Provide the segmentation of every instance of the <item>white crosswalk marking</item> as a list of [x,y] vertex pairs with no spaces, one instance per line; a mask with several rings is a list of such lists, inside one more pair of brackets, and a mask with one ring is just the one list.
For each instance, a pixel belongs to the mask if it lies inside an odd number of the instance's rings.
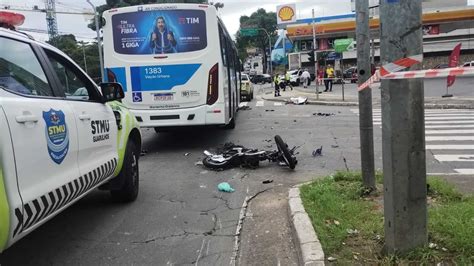
[[256,106],[259,107],[263,107],[264,106],[264,102],[262,99],[261,101],[257,101]]
[[[446,164],[453,167],[452,172],[440,173],[436,172],[435,174],[440,175],[454,176],[459,175],[474,175],[474,145],[474,110],[466,109],[427,109],[425,112],[425,132],[426,150],[430,150],[436,160],[442,164]],[[380,108],[373,110],[373,125],[382,127],[382,116]],[[350,109],[354,114],[359,115],[359,109]]]
[[274,102],[274,106],[283,106],[283,103],[279,102]]

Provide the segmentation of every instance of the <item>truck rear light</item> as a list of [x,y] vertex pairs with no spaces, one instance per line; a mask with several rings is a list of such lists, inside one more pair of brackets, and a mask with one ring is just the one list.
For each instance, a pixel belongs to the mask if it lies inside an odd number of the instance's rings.
[[207,100],[207,105],[211,105],[215,103],[217,100],[219,95],[218,94],[218,90],[219,86],[218,85],[219,80],[218,79],[218,63],[217,63],[210,69],[208,79]]

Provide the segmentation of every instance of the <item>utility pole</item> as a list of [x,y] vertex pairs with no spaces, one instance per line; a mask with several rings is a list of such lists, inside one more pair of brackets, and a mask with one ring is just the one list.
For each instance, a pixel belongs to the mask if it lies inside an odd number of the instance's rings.
[[84,42],[81,42],[81,43],[83,54],[84,66],[86,74],[87,72],[87,64],[85,51]]
[[[364,187],[372,191],[376,189],[375,182],[373,129],[372,106],[372,92],[370,88],[358,92],[359,106],[359,117],[360,139],[361,162],[361,166],[363,182]],[[357,53],[358,84],[360,85],[370,78],[371,73],[370,68],[370,45],[369,40],[370,36],[369,21],[369,4],[368,0],[356,0],[356,25]]]
[[94,4],[89,0],[87,0],[87,4],[88,2],[92,7],[94,11],[95,26],[96,28],[97,40],[99,56],[100,64],[101,82],[105,82],[104,69],[104,65],[102,51],[102,47],[100,35],[99,13],[98,13],[96,8]]
[[[404,80],[383,80],[381,85],[383,154],[384,192],[385,251],[389,253],[404,252],[426,244],[428,239],[427,228],[427,200],[424,111],[424,87],[422,79],[406,79]],[[422,0],[382,0],[380,13],[381,31],[381,64],[386,64],[405,57],[423,54],[422,23]],[[409,70],[419,70],[421,65],[416,65]]]
[[319,93],[318,74],[318,64],[316,48],[316,38],[315,19],[315,13],[313,8],[312,10],[312,25],[313,43],[313,48],[312,46],[313,52],[314,63],[315,73],[315,77],[316,95],[318,101],[319,99]]

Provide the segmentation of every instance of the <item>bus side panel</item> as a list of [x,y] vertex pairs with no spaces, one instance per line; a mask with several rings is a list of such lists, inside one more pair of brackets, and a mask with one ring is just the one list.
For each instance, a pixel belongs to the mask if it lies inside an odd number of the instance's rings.
[[[0,252],[11,245],[19,239],[13,239],[13,231],[20,226],[15,218],[14,220],[15,215],[14,210],[22,205],[22,203],[18,189],[18,186],[15,167],[14,154],[8,122],[1,106],[1,100],[0,103],[0,217]],[[23,217],[22,213],[18,213],[19,217]]]

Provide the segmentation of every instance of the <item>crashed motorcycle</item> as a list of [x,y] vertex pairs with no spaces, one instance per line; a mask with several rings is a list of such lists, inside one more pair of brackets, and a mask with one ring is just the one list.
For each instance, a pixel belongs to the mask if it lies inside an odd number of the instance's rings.
[[231,143],[226,143],[222,149],[215,154],[212,153],[207,150],[203,152],[206,156],[203,160],[203,165],[211,169],[217,170],[222,169],[226,169],[239,166],[249,168],[257,168],[261,161],[277,162],[280,165],[289,167],[290,169],[294,169],[297,163],[295,155],[295,151],[298,147],[289,148],[279,135],[276,135],[274,139],[278,150],[268,151],[261,151],[257,149],[249,149],[242,146]]

